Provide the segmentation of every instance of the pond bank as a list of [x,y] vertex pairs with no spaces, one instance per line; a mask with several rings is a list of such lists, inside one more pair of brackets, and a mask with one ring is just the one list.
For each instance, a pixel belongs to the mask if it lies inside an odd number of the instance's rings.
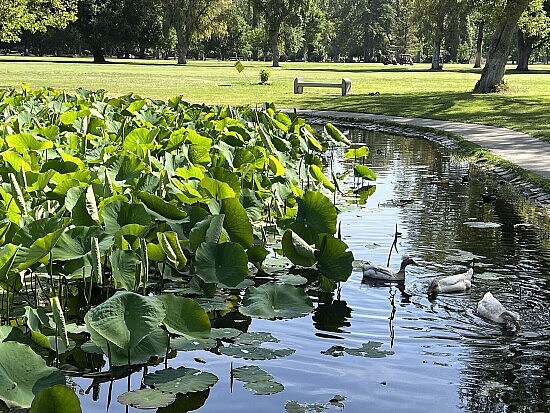
[[[296,113],[314,124],[316,118],[333,120],[338,125],[368,129],[414,137],[420,137],[437,142],[450,149],[458,149],[457,141],[445,135],[453,135],[486,149],[495,156],[524,170],[532,173],[550,183],[550,158],[543,155],[550,152],[550,144],[534,138],[527,134],[504,128],[474,124],[418,118],[390,116],[352,112],[297,110]],[[550,193],[544,190],[535,182],[530,181],[513,170],[499,166],[489,167],[498,177],[507,181],[518,187],[523,194],[537,203],[550,213]]]

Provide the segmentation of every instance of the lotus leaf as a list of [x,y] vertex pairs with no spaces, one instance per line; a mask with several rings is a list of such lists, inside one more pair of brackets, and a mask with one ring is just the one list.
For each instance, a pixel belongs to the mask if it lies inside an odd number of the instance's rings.
[[197,339],[193,340],[182,337],[178,337],[170,340],[170,344],[173,349],[180,351],[211,350],[217,346],[217,341],[212,339],[199,340]]
[[130,349],[134,347],[158,327],[167,314],[162,303],[155,298],[146,297],[130,292],[119,292],[107,300],[90,310],[85,317],[86,324],[106,340],[123,349]]
[[383,343],[379,342],[370,341],[366,343],[363,343],[360,348],[346,348],[344,351],[350,355],[359,356],[370,358],[382,358],[395,353],[391,350],[379,350]]
[[117,401],[122,404],[140,409],[156,409],[168,406],[176,400],[176,396],[175,394],[154,389],[140,389],[120,394],[117,398]]
[[241,313],[252,317],[269,319],[278,318],[288,318],[301,317],[310,313],[313,309],[312,302],[304,290],[287,284],[279,285],[271,283],[267,283],[257,287],[250,287],[247,289],[243,299],[242,306],[238,309]]
[[284,390],[284,386],[280,383],[275,381],[269,380],[261,381],[246,382],[244,386],[245,388],[254,392],[254,394],[261,395],[269,395],[278,393]]
[[220,244],[209,242],[203,242],[196,251],[195,262],[195,269],[197,276],[207,283],[220,283],[229,287],[234,287],[243,281],[248,274],[248,258],[244,249],[241,245],[233,242],[227,242]]
[[211,198],[219,200],[227,198],[234,198],[236,195],[235,191],[225,182],[220,181],[209,177],[204,177],[201,181],[200,185],[208,192]]
[[35,353],[29,346],[15,342],[2,342],[0,345],[0,398],[10,407],[18,406],[23,407],[30,407],[35,395],[42,390],[57,384],[65,384],[65,377],[62,372],[55,368],[48,367],[44,359]]
[[212,328],[210,332],[210,338],[215,339],[232,339],[242,334],[242,331],[237,329],[231,328]]
[[214,374],[200,371],[195,369],[182,367],[176,369],[170,368],[145,375],[143,379],[144,384],[163,391],[174,393],[187,393],[201,391],[205,390],[213,386],[217,383],[218,379]]
[[287,230],[284,234],[282,240],[283,253],[293,264],[305,267],[310,267],[317,262],[315,255],[315,249],[299,236],[291,230]]
[[363,147],[348,149],[343,155],[345,158],[350,159],[358,159],[366,157],[369,155],[369,151],[368,147],[364,146],[361,146]]
[[339,142],[343,143],[348,146],[351,145],[351,142],[340,130],[330,123],[327,123],[324,128],[324,130],[335,142]]
[[295,222],[291,225],[291,229],[309,244],[314,244],[318,241],[318,236],[323,233],[332,234],[336,234],[336,224],[337,212],[335,207],[329,199],[324,195],[318,192],[307,192],[303,197],[297,199],[298,207],[298,211]]
[[146,192],[142,191],[137,194],[138,199],[142,201],[145,205],[149,211],[151,211],[156,218],[164,219],[168,221],[175,222],[180,222],[187,217],[187,213],[181,210],[176,206],[170,203],[166,202],[161,198],[153,194]]
[[233,369],[232,372],[233,377],[244,382],[249,382],[266,381],[270,380],[274,377],[257,366],[253,365],[246,365]]
[[147,212],[143,204],[129,204],[129,203],[117,200],[107,205],[102,209],[101,214],[104,221],[105,231],[109,234],[114,234],[127,224],[139,224],[147,227],[152,221],[151,217]]
[[134,291],[136,288],[136,267],[138,260],[137,254],[131,250],[114,250],[109,257],[110,265],[111,263],[112,276],[114,280],[116,288],[123,289],[130,291]]
[[355,175],[360,177],[371,181],[375,181],[377,178],[376,173],[373,171],[368,167],[364,165],[355,165],[354,170]]
[[29,133],[18,133],[20,134],[9,135],[4,138],[9,147],[14,149],[23,154],[29,151],[43,151],[47,149],[53,148],[53,142],[40,138],[36,137]]
[[100,250],[107,250],[113,243],[113,238],[107,234],[99,227],[75,227],[67,230],[61,235],[52,251],[52,259],[56,261],[66,261],[81,258],[90,253],[91,249],[91,241],[93,237],[98,238]]
[[264,332],[246,332],[239,334],[236,338],[235,342],[240,345],[256,345],[258,346],[266,342],[273,342],[275,343],[280,341],[270,333]]
[[163,322],[168,331],[172,334],[177,334],[189,339],[208,338],[210,334],[210,320],[208,315],[196,301],[192,299],[176,296],[172,294],[167,294],[156,297],[164,304],[166,312],[166,316]]
[[219,349],[220,353],[228,356],[250,360],[270,360],[288,356],[294,353],[295,349],[272,349],[260,347],[253,345],[231,345],[233,346],[223,347]]
[[323,234],[319,241],[318,250],[314,253],[318,259],[317,267],[324,276],[334,281],[346,281],[352,273],[354,256],[352,252],[347,250],[347,244],[331,235]]
[[38,393],[32,402],[29,413],[81,413],[82,411],[79,400],[73,389],[65,385],[59,384],[43,390]]
[[241,244],[245,249],[251,247],[253,243],[253,230],[249,218],[245,209],[238,199],[234,198],[225,198],[221,203],[220,213],[225,215],[223,226],[227,233],[231,241]]

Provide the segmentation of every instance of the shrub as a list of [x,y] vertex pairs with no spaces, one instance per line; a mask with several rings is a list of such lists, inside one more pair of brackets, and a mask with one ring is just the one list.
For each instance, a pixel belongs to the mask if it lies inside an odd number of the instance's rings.
[[264,84],[268,81],[270,76],[270,72],[264,69],[260,71],[259,75],[260,79],[260,83],[263,84]]

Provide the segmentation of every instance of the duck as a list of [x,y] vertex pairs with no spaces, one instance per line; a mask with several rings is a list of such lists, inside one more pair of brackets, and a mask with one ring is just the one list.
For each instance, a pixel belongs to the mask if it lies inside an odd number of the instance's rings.
[[511,326],[518,330],[520,329],[519,316],[517,313],[508,310],[493,296],[491,292],[486,292],[482,300],[479,301],[477,307],[477,314],[481,317],[499,324],[504,324],[507,326]]
[[472,261],[469,268],[466,272],[449,276],[436,278],[431,281],[428,287],[428,296],[433,297],[439,293],[447,293],[462,292],[470,289],[474,271],[474,261]]
[[363,264],[362,269],[363,274],[363,278],[369,279],[389,281],[403,281],[405,278],[405,270],[408,265],[418,265],[412,258],[405,254],[402,258],[400,267],[399,271],[395,271],[392,269],[387,267],[375,265],[368,263]]

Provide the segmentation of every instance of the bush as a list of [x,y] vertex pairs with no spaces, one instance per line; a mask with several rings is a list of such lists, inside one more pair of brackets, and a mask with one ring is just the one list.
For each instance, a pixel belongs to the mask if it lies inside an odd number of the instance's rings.
[[270,76],[270,72],[264,69],[260,71],[259,75],[260,79],[260,83],[263,84],[264,84],[268,81]]

